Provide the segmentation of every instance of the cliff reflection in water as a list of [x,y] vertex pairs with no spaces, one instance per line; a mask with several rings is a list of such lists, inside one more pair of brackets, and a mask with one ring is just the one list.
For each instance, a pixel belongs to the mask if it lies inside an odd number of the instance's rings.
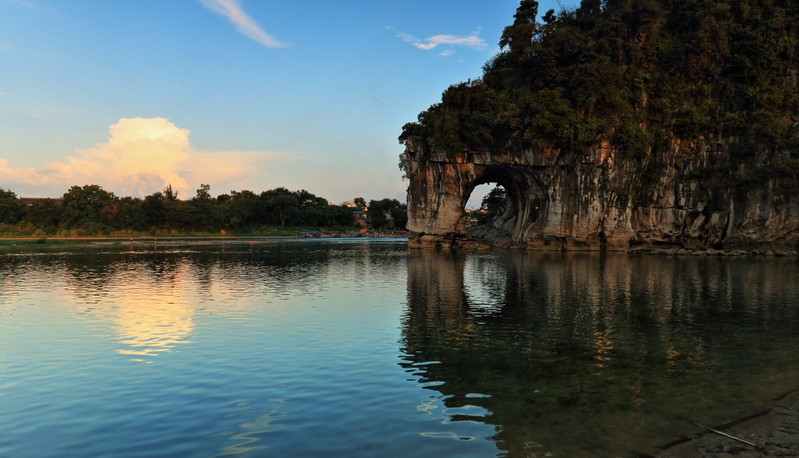
[[474,253],[413,250],[408,259],[408,306],[403,325],[404,367],[425,385],[441,393],[447,409],[459,413],[451,418],[495,424],[497,445],[515,456],[551,452],[566,456],[601,454],[656,453],[658,446],[699,431],[680,417],[687,416],[717,425],[762,411],[780,394],[799,388],[799,306],[799,285],[786,279],[799,278],[796,259],[680,257],[502,252]]

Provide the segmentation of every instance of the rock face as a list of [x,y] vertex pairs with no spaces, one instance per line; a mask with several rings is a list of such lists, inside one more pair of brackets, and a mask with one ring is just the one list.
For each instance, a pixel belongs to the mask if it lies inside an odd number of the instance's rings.
[[[641,159],[621,159],[609,145],[600,145],[592,150],[578,153],[547,149],[518,151],[466,151],[455,153],[434,151],[416,139],[408,139],[401,163],[408,179],[408,228],[412,234],[410,246],[502,246],[532,249],[581,250],[670,249],[744,251],[761,250],[792,251],[799,249],[799,197],[794,186],[784,186],[779,176],[766,176],[753,185],[731,176],[728,151],[723,143],[672,143],[670,150]],[[496,183],[504,187],[510,199],[509,210],[489,227],[468,228],[464,208],[474,188],[483,183]],[[763,156],[764,171],[771,160]]]

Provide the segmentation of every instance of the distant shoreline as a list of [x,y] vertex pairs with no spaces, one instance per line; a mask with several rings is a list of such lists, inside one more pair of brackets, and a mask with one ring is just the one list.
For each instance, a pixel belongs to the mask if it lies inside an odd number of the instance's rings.
[[171,245],[227,243],[252,243],[282,241],[330,241],[388,239],[405,240],[408,236],[376,234],[378,235],[354,236],[309,237],[297,236],[162,236],[92,236],[70,237],[0,237],[0,246],[10,246],[20,243],[26,245],[47,245],[53,242],[57,244],[119,244],[148,245],[158,244]]

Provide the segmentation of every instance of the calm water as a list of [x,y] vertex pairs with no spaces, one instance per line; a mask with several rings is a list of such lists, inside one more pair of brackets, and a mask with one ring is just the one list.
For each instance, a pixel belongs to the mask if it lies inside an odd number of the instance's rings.
[[259,243],[180,247],[83,247],[3,248],[0,252],[0,457],[82,456],[626,456],[657,453],[660,446],[699,431],[682,416],[707,424],[720,424],[761,411],[782,394],[799,388],[799,260],[792,258],[701,258],[582,254],[408,251],[404,241],[356,241],[263,242]]

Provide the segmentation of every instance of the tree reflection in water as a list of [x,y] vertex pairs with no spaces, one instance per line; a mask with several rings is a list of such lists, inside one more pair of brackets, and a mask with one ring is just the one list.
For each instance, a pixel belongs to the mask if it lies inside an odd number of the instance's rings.
[[680,417],[701,418],[710,424],[720,424],[764,410],[777,396],[798,388],[799,363],[794,356],[799,348],[799,286],[783,279],[797,277],[797,263],[794,259],[642,256],[561,253],[475,252],[415,250],[410,253],[408,263],[408,306],[403,322],[403,366],[429,388],[441,393],[452,421],[477,421],[495,425],[497,445],[514,456],[552,452],[561,456],[654,453],[659,446],[698,431]]

